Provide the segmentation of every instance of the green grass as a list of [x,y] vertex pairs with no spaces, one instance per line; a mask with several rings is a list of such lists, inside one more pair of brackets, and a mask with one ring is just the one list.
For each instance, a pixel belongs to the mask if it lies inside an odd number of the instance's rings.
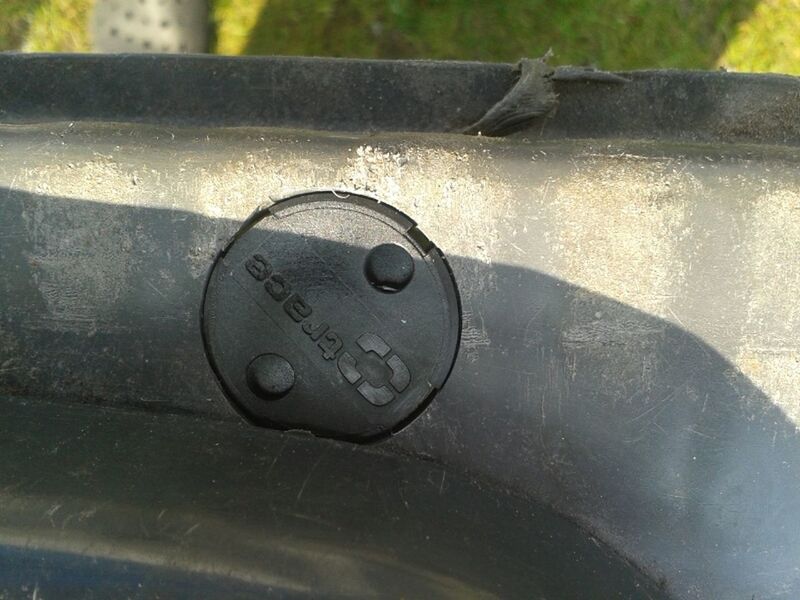
[[22,47],[26,35],[29,29],[33,14],[38,3],[27,0],[3,0],[0,6],[0,48],[5,49],[16,49]]
[[246,49],[248,53],[311,54],[337,56],[432,58],[514,61],[523,56],[539,56],[552,47],[559,62],[589,64],[620,69],[650,66],[677,67],[711,67],[730,40],[736,24],[750,14],[752,0],[708,0],[701,2],[634,0],[609,0],[599,3],[564,0],[507,0],[495,2],[464,0],[358,0],[269,0],[253,29]]
[[0,0],[0,50],[19,50],[45,52],[74,52],[87,51],[90,46],[86,25],[91,7],[90,0]]
[[730,66],[742,71],[769,71],[800,74],[800,0],[762,0],[756,7],[751,17],[738,25],[736,34],[721,56],[720,65]]
[[[601,2],[578,0],[213,0],[211,15],[216,28],[216,51],[225,54],[272,54],[399,58],[430,58],[496,61],[514,61],[523,56],[538,56],[552,47],[556,63],[589,64],[611,69],[662,67],[713,69],[721,65],[736,70],[776,71],[800,74],[800,0],[608,0]],[[85,26],[92,0],[0,0],[0,48],[39,51],[87,51],[90,45]]]

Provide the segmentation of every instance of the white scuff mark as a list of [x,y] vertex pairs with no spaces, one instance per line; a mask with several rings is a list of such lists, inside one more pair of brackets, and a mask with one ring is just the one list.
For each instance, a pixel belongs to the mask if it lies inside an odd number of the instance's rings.
[[590,346],[607,347],[614,344],[622,344],[628,341],[634,341],[643,339],[649,336],[661,334],[665,330],[665,326],[655,319],[644,319],[628,318],[622,319],[588,322],[575,322],[563,331],[562,340],[566,346],[572,346],[583,347]]
[[301,486],[296,497],[296,501],[300,501],[301,498],[305,490],[315,471],[324,457],[324,453],[321,453],[311,468],[303,481]]
[[570,175],[547,185],[545,193],[551,197],[544,209],[552,212],[552,220],[559,225],[551,236],[554,254],[561,257],[563,276],[571,283],[657,316],[667,316],[672,297],[682,289],[686,278],[682,247],[683,241],[691,234],[691,212],[687,199],[698,194],[700,185],[692,176],[677,173],[673,160],[656,158],[645,161],[630,161],[627,156],[598,157],[581,160]]
[[774,189],[773,184],[765,184],[763,193],[751,207],[743,242],[746,249],[742,280],[747,282],[748,298],[746,316],[738,352],[735,358],[736,366],[760,388],[783,413],[800,429],[800,349],[797,344],[800,337],[800,222],[800,189],[790,188]]
[[466,256],[490,265],[499,236],[496,227],[511,200],[511,190],[500,176],[495,176],[491,156],[482,155],[478,149],[458,150],[441,146],[418,146],[374,143],[357,146],[343,167],[338,168],[335,178],[337,186],[371,195],[412,216],[424,232],[436,231],[435,243],[450,256]]
[[467,360],[474,362],[478,357],[481,348],[490,347],[491,343],[482,315],[465,308],[462,315],[462,323],[461,346],[463,354]]
[[[97,328],[98,321],[114,321],[114,307],[125,290],[134,233],[126,213],[120,211],[110,214],[100,205],[51,204],[47,197],[30,203],[23,214],[23,222],[32,246],[27,256],[36,285],[50,315],[48,321],[54,330],[91,332]],[[94,266],[91,270],[83,267],[88,261]]]
[[768,396],[771,403],[779,407],[796,428],[800,431],[800,352],[796,347],[786,348],[755,348],[743,347],[739,352],[736,358],[736,365],[758,388]]

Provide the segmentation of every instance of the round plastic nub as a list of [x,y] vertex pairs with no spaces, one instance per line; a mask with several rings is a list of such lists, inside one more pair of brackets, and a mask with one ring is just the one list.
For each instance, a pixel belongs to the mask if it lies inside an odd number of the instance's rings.
[[414,264],[413,259],[405,249],[395,244],[381,244],[371,250],[367,256],[365,267],[365,274],[370,283],[379,290],[389,292],[396,292],[402,290],[410,281],[414,273]]
[[265,354],[255,358],[248,366],[246,376],[250,390],[260,397],[266,400],[274,400],[286,395],[293,387],[295,379],[295,373],[290,363],[284,358],[275,354]]

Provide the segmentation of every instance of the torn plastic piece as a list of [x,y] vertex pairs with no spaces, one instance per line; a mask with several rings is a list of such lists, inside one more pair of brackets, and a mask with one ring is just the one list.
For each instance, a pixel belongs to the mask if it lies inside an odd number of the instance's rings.
[[474,124],[462,132],[469,135],[503,136],[525,128],[534,119],[549,112],[556,104],[557,99],[551,78],[555,70],[546,63],[547,55],[540,59],[522,59],[519,63],[520,78],[507,94],[486,112],[484,116]]

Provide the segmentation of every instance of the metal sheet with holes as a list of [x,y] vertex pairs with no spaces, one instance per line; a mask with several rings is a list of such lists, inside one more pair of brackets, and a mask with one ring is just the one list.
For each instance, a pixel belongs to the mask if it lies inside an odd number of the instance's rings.
[[92,13],[90,32],[93,50],[97,52],[122,53],[197,53],[207,51],[208,37],[208,3],[204,0],[97,0]]

